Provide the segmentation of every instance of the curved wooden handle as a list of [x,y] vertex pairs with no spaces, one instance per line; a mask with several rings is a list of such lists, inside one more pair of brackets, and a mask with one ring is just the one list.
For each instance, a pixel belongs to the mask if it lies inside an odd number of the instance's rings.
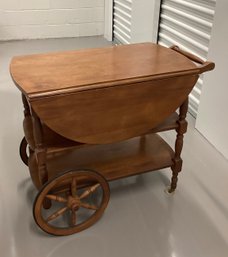
[[169,48],[185,56],[189,59],[197,63],[202,65],[200,67],[199,65],[200,74],[214,69],[215,65],[213,62],[206,61],[206,62],[201,59],[198,57],[190,53],[180,49],[178,46],[174,45]]

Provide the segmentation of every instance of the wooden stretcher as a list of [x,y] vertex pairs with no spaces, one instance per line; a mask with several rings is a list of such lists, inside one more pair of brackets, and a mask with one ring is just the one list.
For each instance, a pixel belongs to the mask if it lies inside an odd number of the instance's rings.
[[[182,167],[181,151],[183,144],[183,136],[187,129],[186,115],[188,107],[188,96],[195,84],[200,73],[214,69],[214,63],[204,61],[188,53],[181,50],[176,46],[169,48],[150,43],[144,43],[103,48],[33,55],[14,57],[11,62],[10,70],[13,81],[22,93],[22,98],[24,106],[24,120],[23,124],[25,137],[21,140],[20,153],[22,161],[28,166],[32,180],[38,191],[33,210],[35,221],[42,230],[54,235],[68,235],[84,230],[96,222],[102,215],[108,203],[110,194],[108,182],[125,177],[169,167],[172,171],[171,185],[167,191],[172,192],[176,189],[178,175]],[[177,134],[176,142],[173,150],[157,133],[168,130],[176,130]]]

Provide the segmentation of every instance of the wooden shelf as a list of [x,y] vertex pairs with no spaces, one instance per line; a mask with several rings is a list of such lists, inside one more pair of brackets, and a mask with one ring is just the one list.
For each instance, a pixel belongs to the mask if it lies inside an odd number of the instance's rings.
[[108,181],[141,173],[142,173],[172,166],[173,162],[174,153],[171,147],[158,135],[154,134],[152,134],[134,138],[114,144],[98,145],[92,145],[85,147],[57,153],[49,153],[47,157],[47,164],[49,176],[52,177],[59,173],[75,169],[83,168],[96,170],[97,171],[105,176]]

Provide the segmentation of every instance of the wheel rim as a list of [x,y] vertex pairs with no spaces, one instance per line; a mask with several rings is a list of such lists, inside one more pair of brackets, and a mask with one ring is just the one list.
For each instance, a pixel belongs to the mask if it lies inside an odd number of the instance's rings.
[[[93,225],[102,215],[108,203],[110,195],[109,185],[103,176],[96,172],[89,170],[71,171],[61,175],[53,179],[49,182],[45,184],[36,197],[33,210],[34,218],[39,227],[47,233],[55,235],[68,235],[79,232]],[[45,210],[42,206],[45,199],[49,199],[53,203],[58,205],[58,207],[52,206],[49,210]],[[99,194],[99,202],[96,198],[96,204],[87,201],[88,199],[96,196],[96,194]],[[64,218],[68,217],[63,223]]]
[[20,154],[21,160],[22,160],[24,164],[28,166],[28,161],[27,148],[28,144],[25,138],[24,136],[20,144]]

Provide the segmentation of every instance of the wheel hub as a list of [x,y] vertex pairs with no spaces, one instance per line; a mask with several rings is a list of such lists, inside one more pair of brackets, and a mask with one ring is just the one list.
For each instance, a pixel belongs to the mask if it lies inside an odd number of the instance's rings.
[[72,210],[72,211],[76,211],[80,208],[81,202],[78,196],[72,197],[74,196],[68,196],[67,203],[68,208]]

